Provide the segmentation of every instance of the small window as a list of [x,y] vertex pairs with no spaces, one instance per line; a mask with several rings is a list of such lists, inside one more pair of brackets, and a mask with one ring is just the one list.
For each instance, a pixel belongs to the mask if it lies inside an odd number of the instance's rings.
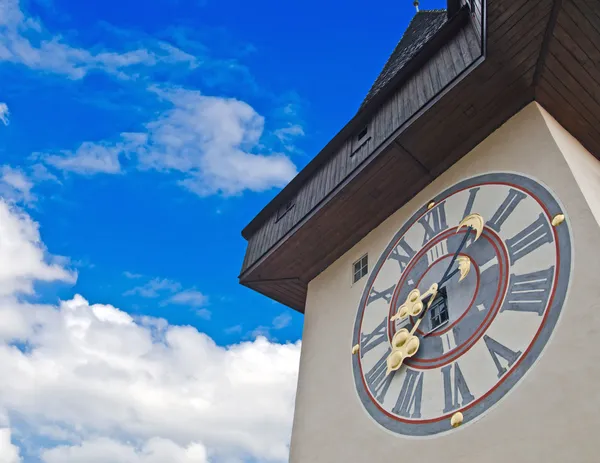
[[294,202],[295,201],[291,200],[283,204],[279,209],[277,215],[276,222],[282,219],[294,206]]
[[431,327],[431,331],[433,331],[448,323],[449,319],[449,314],[448,309],[446,288],[442,288],[437,295],[431,306],[429,310],[430,315]]
[[367,135],[368,131],[368,126],[366,126],[358,133],[357,137],[357,141],[360,141]]
[[368,255],[364,255],[364,256],[353,264],[353,283],[355,283],[368,273]]
[[353,156],[366,145],[371,138],[369,134],[369,129],[367,124],[356,134],[356,137],[352,141],[352,148],[350,156]]

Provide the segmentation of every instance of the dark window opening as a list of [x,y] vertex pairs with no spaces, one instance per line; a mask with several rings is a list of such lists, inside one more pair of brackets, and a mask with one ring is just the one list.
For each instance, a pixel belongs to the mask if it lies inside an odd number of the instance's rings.
[[283,218],[294,206],[294,202],[295,201],[291,200],[282,205],[279,209],[277,215],[276,222]]
[[445,288],[441,288],[429,309],[431,325],[431,331],[433,331],[448,323],[449,319],[448,305],[447,300],[447,293]]
[[365,137],[367,135],[368,131],[368,127],[366,126],[358,133],[357,137],[357,141],[359,141]]
[[368,255],[364,255],[364,256],[353,264],[353,283],[355,283],[368,273]]

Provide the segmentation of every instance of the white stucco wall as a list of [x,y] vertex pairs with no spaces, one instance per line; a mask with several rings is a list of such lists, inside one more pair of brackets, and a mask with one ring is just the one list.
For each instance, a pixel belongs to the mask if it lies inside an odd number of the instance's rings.
[[557,144],[561,150],[568,164],[586,199],[588,205],[599,225],[600,223],[600,162],[590,153],[548,113],[543,108],[539,108]]
[[[600,213],[600,199],[598,187],[599,163],[534,102],[498,129],[476,148],[368,235],[309,284],[290,458],[291,463],[383,462],[388,460],[431,462],[554,462],[575,461],[579,463],[600,461],[600,440],[596,437],[600,419],[600,348],[596,344],[600,337],[600,228],[592,212]],[[351,286],[351,264],[368,251],[371,268],[403,223],[434,195],[462,179],[490,171],[520,172],[531,176],[548,186],[560,200],[567,211],[572,235],[574,255],[571,287],[558,324],[540,359],[514,389],[480,420],[441,437],[413,439],[396,435],[384,429],[371,419],[358,399],[352,375],[351,354],[352,333],[358,305],[367,277]]]

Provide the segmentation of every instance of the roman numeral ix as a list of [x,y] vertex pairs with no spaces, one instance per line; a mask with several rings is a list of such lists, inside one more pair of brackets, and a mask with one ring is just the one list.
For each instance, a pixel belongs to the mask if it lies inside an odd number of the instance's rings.
[[368,334],[361,334],[360,345],[361,357],[372,349],[380,344],[387,339],[387,317],[381,323],[374,331]]

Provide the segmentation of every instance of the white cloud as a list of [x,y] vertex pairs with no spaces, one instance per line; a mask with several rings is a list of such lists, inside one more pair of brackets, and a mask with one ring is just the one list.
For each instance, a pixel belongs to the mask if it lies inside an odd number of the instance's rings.
[[290,325],[292,318],[290,314],[286,312],[284,312],[273,319],[270,326],[261,325],[257,327],[250,332],[250,336],[254,338],[262,336],[271,339],[273,338],[272,331],[280,330]]
[[85,142],[74,152],[64,151],[59,154],[51,154],[44,157],[45,162],[61,170],[70,171],[81,174],[95,174],[99,173],[116,174],[121,172],[121,167],[119,159],[119,154],[123,152],[124,146],[120,143],[115,146]]
[[[300,349],[300,344],[274,344],[261,337],[253,341],[225,347],[216,345],[211,338],[192,327],[170,325],[164,320],[148,317],[136,318],[110,305],[90,303],[79,294],[57,306],[26,303],[14,297],[19,292],[32,292],[35,280],[73,281],[74,276],[60,265],[45,251],[38,232],[38,225],[22,212],[0,201],[0,336],[0,363],[4,371],[0,378],[0,413],[19,415],[19,423],[11,425],[20,438],[30,443],[45,435],[67,439],[59,446],[45,449],[40,456],[44,463],[160,463],[164,462],[199,463],[210,461],[240,461],[251,458],[266,462],[285,462],[287,458]],[[0,440],[12,463],[19,461],[8,431],[2,430]],[[26,351],[15,348],[14,342],[27,346]]]
[[9,124],[9,120],[8,118],[9,114],[9,110],[7,104],[2,102],[0,102],[0,122],[2,122],[5,126]]
[[0,428],[0,463],[18,463],[22,462],[20,455],[20,451],[18,447],[12,443],[11,438],[11,432],[10,428]]
[[204,294],[199,291],[191,289],[189,289],[177,293],[170,297],[168,301],[169,303],[186,305],[195,306],[201,306],[207,303],[208,298]]
[[227,328],[223,331],[227,334],[241,333],[243,326],[238,324]]
[[33,284],[35,280],[50,282],[54,281],[75,282],[76,274],[66,269],[56,259],[50,263],[46,258],[46,250],[41,240],[37,223],[33,222],[28,215],[0,198],[0,263],[0,296],[18,293],[33,294]]
[[134,273],[127,271],[126,271],[122,273],[126,278],[131,279],[138,279],[144,276],[141,274]]
[[124,295],[129,296],[134,295],[138,295],[145,298],[156,298],[167,292],[172,292],[179,291],[181,288],[181,284],[172,280],[161,278],[154,278],[144,284],[133,288],[125,292]]
[[285,143],[289,142],[293,138],[305,135],[304,134],[304,130],[300,125],[296,124],[291,124],[286,127],[281,128],[276,130],[274,133],[280,140]]
[[203,319],[208,320],[210,320],[212,316],[212,312],[207,309],[203,308],[196,310],[196,315]]
[[29,204],[35,202],[36,198],[32,191],[34,185],[30,178],[20,169],[14,168],[7,165],[0,166],[0,196],[17,203]]
[[155,120],[146,124],[146,131],[137,133],[123,133],[117,142],[85,142],[76,151],[45,155],[45,162],[64,170],[82,173],[117,173],[121,171],[119,156],[136,157],[139,169],[183,174],[180,185],[201,196],[220,193],[225,196],[235,195],[247,190],[260,192],[275,187],[283,187],[298,171],[288,156],[280,153],[258,153],[260,139],[264,131],[264,118],[245,102],[234,99],[206,96],[196,91],[179,89],[166,91],[154,90],[172,106]]
[[167,439],[153,438],[145,442],[141,448],[136,448],[130,445],[104,438],[96,438],[75,446],[61,446],[42,452],[42,459],[44,463],[164,463],[208,463],[206,448],[202,444],[193,443],[184,448]]
[[274,329],[282,329],[286,327],[291,323],[292,319],[291,315],[286,312],[281,314],[274,318],[272,324]]
[[27,17],[21,7],[19,0],[0,0],[0,27],[3,31],[0,35],[0,60],[24,65],[32,69],[61,74],[73,79],[82,79],[90,70],[100,70],[124,79],[131,77],[137,67],[151,67],[161,63],[168,64],[181,63],[194,68],[197,64],[195,58],[171,45],[163,42],[151,43],[148,48],[139,48],[122,52],[108,51],[93,53],[86,49],[68,44],[61,36],[48,33],[38,19]]

